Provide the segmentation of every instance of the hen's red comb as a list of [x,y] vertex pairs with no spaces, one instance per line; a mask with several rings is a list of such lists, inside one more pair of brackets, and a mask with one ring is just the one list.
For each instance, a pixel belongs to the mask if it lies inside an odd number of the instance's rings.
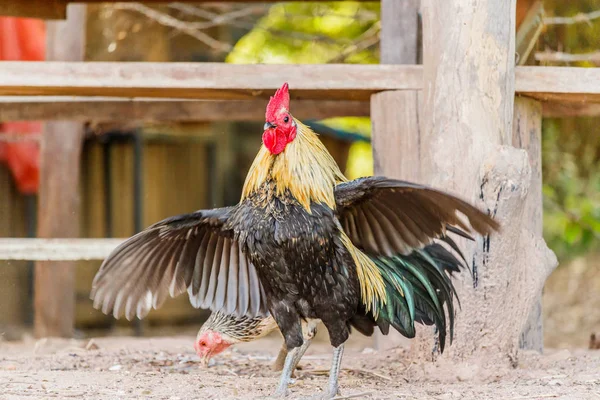
[[271,121],[275,120],[278,112],[283,108],[289,111],[289,103],[290,99],[289,94],[289,87],[287,83],[284,83],[280,89],[278,89],[274,95],[270,97],[270,100],[267,106],[265,115],[266,121]]

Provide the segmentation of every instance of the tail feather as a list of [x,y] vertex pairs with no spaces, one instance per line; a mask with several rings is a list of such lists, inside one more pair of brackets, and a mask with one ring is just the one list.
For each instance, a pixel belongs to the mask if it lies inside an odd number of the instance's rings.
[[[451,279],[452,273],[458,273],[467,266],[464,256],[451,238],[444,237],[439,240],[445,243],[458,254],[462,262],[447,248],[439,243],[434,243],[420,250],[415,250],[409,256],[399,255],[391,257],[371,257],[385,281],[386,301],[378,305],[379,313],[367,312],[371,327],[377,326],[384,335],[388,333],[390,325],[406,337],[411,338],[415,336],[415,322],[423,324],[436,326],[441,352],[445,346],[447,333],[450,333],[450,344],[453,340],[455,316],[454,298],[460,307],[457,293]],[[365,319],[359,319],[350,322],[356,329],[362,332],[372,332]]]
[[[441,238],[441,240],[450,246],[453,251],[457,253],[464,263],[465,267],[468,264],[464,255],[452,238],[448,237],[449,236],[445,236]],[[467,268],[469,271],[472,278],[472,272],[471,270]],[[455,258],[452,254],[452,253],[448,252],[451,256]]]

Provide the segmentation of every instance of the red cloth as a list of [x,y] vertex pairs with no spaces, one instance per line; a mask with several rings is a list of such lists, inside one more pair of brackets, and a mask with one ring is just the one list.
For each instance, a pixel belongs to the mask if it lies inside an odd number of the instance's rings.
[[[41,20],[10,17],[0,17],[0,60],[9,61],[43,61],[45,57],[45,23]],[[0,142],[0,162],[6,163],[10,169],[15,179],[19,191],[25,194],[32,194],[37,193],[39,186],[39,145],[35,142],[22,142],[4,143]],[[0,133],[23,134],[29,134],[39,136],[44,126],[39,122],[6,122],[0,124]]]

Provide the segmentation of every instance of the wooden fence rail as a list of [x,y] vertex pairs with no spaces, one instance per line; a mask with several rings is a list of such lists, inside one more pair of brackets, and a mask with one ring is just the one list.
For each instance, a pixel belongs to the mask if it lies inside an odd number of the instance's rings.
[[126,239],[31,239],[9,238],[2,238],[0,241],[0,260],[54,261],[102,260],[108,256],[112,250]]
[[[290,94],[295,99],[369,101],[372,94],[392,90],[423,90],[423,67],[418,65],[348,64],[239,65],[219,63],[90,62],[1,62],[0,67],[0,96],[104,96],[129,99],[138,97],[207,100],[239,100],[266,99],[285,82],[290,83]],[[600,103],[600,68],[517,66],[515,70],[515,94],[547,101],[577,103]]]
[[[93,121],[97,122],[138,121],[160,122],[171,121],[185,122],[190,121],[215,122],[222,121],[264,121],[265,100],[213,100],[134,98],[67,96],[0,96],[0,121],[49,120]],[[293,112],[296,117],[302,119],[319,119],[343,116],[369,116],[370,105],[368,101],[295,100]]]

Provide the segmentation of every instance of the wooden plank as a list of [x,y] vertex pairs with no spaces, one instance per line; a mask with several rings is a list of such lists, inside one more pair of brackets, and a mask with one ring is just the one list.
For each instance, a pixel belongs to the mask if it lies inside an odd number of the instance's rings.
[[[177,121],[184,122],[201,121],[206,122],[229,121],[264,121],[266,100],[217,100],[211,101],[199,100],[139,98],[127,99],[111,97],[24,96],[1,96],[0,101],[0,121],[47,120],[61,120],[106,122],[125,121],[147,121],[154,122]],[[321,119],[342,116],[369,116],[369,102],[359,101],[296,100],[293,106],[294,115],[301,119]]]
[[17,0],[2,0],[0,3],[0,15],[5,16],[37,18],[52,19],[62,19],[66,18],[67,12],[67,1],[63,0],[29,0],[25,1]]
[[[372,146],[375,174],[414,181],[419,180],[419,158],[418,143],[420,134],[419,127],[419,106],[420,90],[390,90],[371,95]],[[381,7],[382,22],[381,45],[381,64],[417,64],[420,52],[418,13],[421,0],[382,0]],[[383,350],[401,345],[407,340],[398,332],[392,331],[385,337],[378,331],[375,336],[375,347],[379,350]]]
[[[531,178],[522,219],[524,227],[537,237],[542,239],[543,217],[542,190],[542,171],[541,167],[542,159],[541,143],[542,139],[542,106],[540,102],[533,99],[523,98],[516,98],[514,111],[512,145],[517,148],[526,149],[528,156],[529,163],[531,170]],[[530,314],[527,323],[520,337],[520,348],[542,352],[543,348],[542,295],[541,290]]]
[[515,69],[515,91],[521,95],[531,97],[543,101],[566,102],[584,103],[587,102],[600,102],[600,68],[555,67],[522,66]]
[[[21,260],[44,261],[66,261],[89,260],[102,260],[107,257],[113,249],[126,239],[43,239],[39,238],[33,239],[2,238],[0,241],[0,260]],[[47,263],[43,266],[48,269],[52,273],[53,264]]]
[[571,103],[549,102],[545,102],[542,104],[543,110],[543,118],[557,118],[580,117],[596,117],[600,116],[600,103]]
[[[497,0],[466,1],[462,0],[422,0],[422,10],[424,38],[423,50],[424,80],[429,83],[424,86],[420,148],[422,156],[421,165],[422,182],[454,193],[483,209],[491,205],[483,190],[486,185],[482,180],[482,167],[487,158],[502,144],[510,144],[514,94],[515,36],[515,1]],[[462,307],[457,313],[454,340],[445,358],[458,359],[481,354],[489,342],[493,356],[513,354],[507,342],[519,339],[511,336],[516,332],[498,330],[497,310],[517,308],[519,303],[506,308],[501,295],[508,283],[514,283],[511,276],[507,281],[500,280],[499,269],[510,270],[511,264],[498,265],[498,259],[503,257],[486,249],[478,236],[473,244],[460,239],[459,244],[473,270],[473,278],[465,271],[454,279]],[[435,344],[429,335],[415,342],[414,355],[419,358],[431,359],[435,354]],[[506,248],[506,236],[494,234],[489,240],[491,249]]]
[[[421,171],[423,182],[456,194],[493,215],[501,225],[501,231],[484,238],[477,236],[473,242],[460,239],[459,244],[472,271],[472,276],[466,271],[454,280],[462,307],[457,314],[454,341],[445,359],[474,363],[515,362],[519,349],[519,341],[531,311],[536,303],[551,265],[556,259],[541,238],[533,236],[527,228],[527,197],[531,182],[531,169],[526,151],[513,147],[513,119],[515,92],[515,1],[495,0],[449,0],[442,2],[435,0],[423,0],[424,50],[424,75],[423,106],[420,147],[422,156]],[[540,83],[539,68],[521,67],[520,86],[540,90],[540,85],[524,81],[532,79]],[[415,350],[416,357],[431,359],[433,344],[431,340]],[[563,75],[565,71],[555,71],[556,75]],[[557,83],[545,82],[558,88]]]
[[[31,299],[29,287],[30,271],[30,263],[21,261],[0,261],[1,278],[0,283],[0,325],[3,332],[8,328],[3,337],[9,340],[11,327],[18,330],[31,318]],[[25,196],[18,192],[14,181],[14,177],[6,164],[2,163],[0,167],[0,237],[26,237],[28,232],[26,213],[27,213]]]
[[380,60],[381,64],[416,64],[419,51],[418,46],[419,42],[418,33],[418,13],[420,0],[405,0],[401,1],[393,0],[381,0],[381,13],[382,25],[381,29]]
[[[83,127],[82,123],[61,121],[46,124],[42,142],[40,167],[41,171],[38,210],[38,237],[43,238],[61,237],[66,238],[79,236],[79,175],[81,150],[83,139]],[[57,336],[68,337],[73,335],[75,302],[75,273],[74,264],[69,262],[38,262],[35,267],[34,302],[34,332],[37,337]],[[53,22],[47,24],[47,46],[46,57],[50,60],[82,60],[84,56],[84,48],[86,13],[86,6],[72,6],[69,10],[69,19],[65,22]]]
[[[421,66],[411,65],[361,65],[339,64],[313,65],[238,65],[219,63],[155,63],[119,62],[2,62],[0,66],[0,96],[104,96],[124,98],[146,97],[159,98],[214,99],[267,99],[284,82],[289,82],[292,97],[298,99],[368,101],[372,94],[386,90],[421,90],[423,86],[423,70]],[[544,101],[585,102],[600,102],[600,68],[554,67],[521,66],[515,69],[515,89],[517,93]]]
[[0,66],[0,95],[108,96],[129,98],[141,97],[216,99],[247,99],[258,98],[267,99],[285,82],[289,82],[292,98],[299,99],[340,100],[357,100],[368,101],[371,94],[384,90],[420,89],[422,82],[422,68],[412,66],[328,64],[330,65],[239,65],[215,63],[73,62],[2,62]]

